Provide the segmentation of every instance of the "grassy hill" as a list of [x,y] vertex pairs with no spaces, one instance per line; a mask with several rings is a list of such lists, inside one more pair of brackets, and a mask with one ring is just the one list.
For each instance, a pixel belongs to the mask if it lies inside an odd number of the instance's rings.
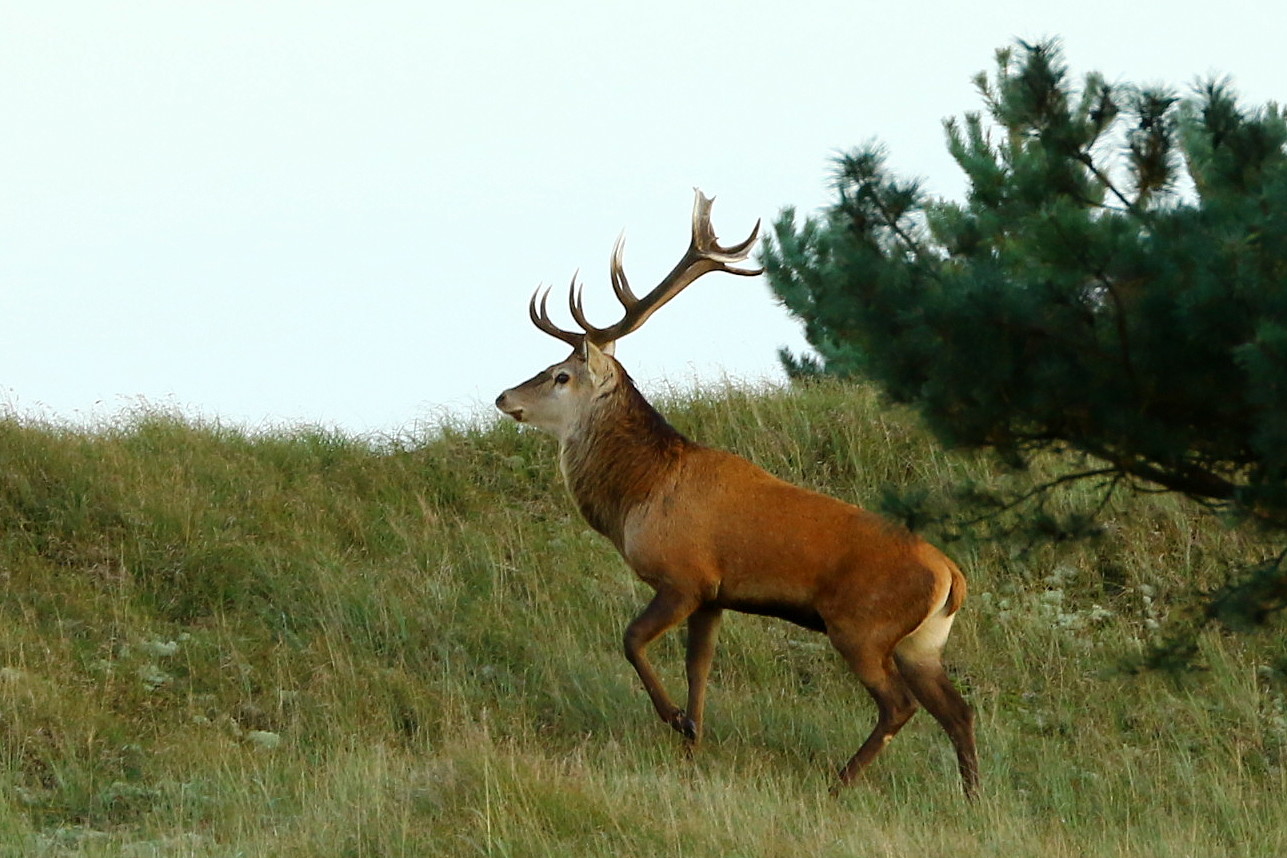
[[[1167,496],[1133,498],[1104,511],[1105,535],[1094,542],[1051,548],[964,539],[945,546],[965,569],[972,588],[947,653],[954,675],[977,711],[984,795],[975,807],[962,800],[950,744],[928,715],[916,717],[859,784],[835,799],[826,794],[834,773],[869,732],[875,709],[822,637],[763,617],[727,616],[712,678],[705,747],[686,761],[677,737],[658,723],[620,649],[620,632],[648,597],[608,544],[581,523],[558,481],[553,441],[512,425],[435,427],[422,437],[366,440],[312,428],[253,434],[168,413],[138,412],[92,431],[0,420],[0,855],[247,856],[907,856],[1287,855],[1287,646],[1281,629],[1245,637],[1210,633],[1201,640],[1200,670],[1180,677],[1126,674],[1120,665],[1152,644],[1187,587],[1218,583],[1227,565],[1272,550]],[[691,437],[740,452],[781,476],[869,505],[891,487],[936,492],[958,479],[999,480],[985,461],[940,453],[911,420],[860,389],[820,386],[803,391],[677,393],[662,408]],[[682,690],[682,633],[656,645],[654,659],[677,693]]]

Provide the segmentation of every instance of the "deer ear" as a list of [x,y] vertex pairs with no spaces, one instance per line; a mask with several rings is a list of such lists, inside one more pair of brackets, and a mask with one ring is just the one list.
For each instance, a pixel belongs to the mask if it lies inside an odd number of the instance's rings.
[[591,348],[596,353],[610,356],[614,355],[615,345],[615,341],[612,341],[601,347],[596,346],[585,337],[577,348],[576,353],[582,360],[590,361]]
[[603,379],[611,373],[611,362],[607,356],[611,355],[612,343],[602,349],[591,343],[587,337],[583,342],[580,352],[586,363],[592,377],[596,379]]

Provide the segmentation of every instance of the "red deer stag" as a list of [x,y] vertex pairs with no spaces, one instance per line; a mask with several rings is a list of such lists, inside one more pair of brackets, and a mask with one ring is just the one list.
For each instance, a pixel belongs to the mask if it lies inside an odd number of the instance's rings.
[[[923,703],[944,728],[955,748],[966,795],[977,793],[978,775],[972,712],[943,669],[940,655],[967,588],[959,568],[932,545],[869,511],[782,481],[738,456],[697,444],[676,431],[644,398],[613,354],[614,342],[639,328],[649,316],[699,277],[714,270],[750,276],[761,272],[733,267],[747,259],[760,227],[736,247],[720,247],[710,223],[711,200],[697,191],[688,252],[658,286],[641,299],[631,291],[622,268],[620,239],[611,260],[611,284],[626,313],[620,322],[602,329],[587,322],[575,278],[568,304],[581,332],[559,329],[547,313],[548,288],[533,295],[528,309],[535,327],[573,347],[572,355],[497,397],[496,407],[516,420],[557,436],[561,470],[568,488],[588,524],[612,541],[627,563],[657,594],[624,633],[625,655],[638,674],[660,718],[696,746],[702,735],[706,685],[722,611],[727,609],[781,618],[826,634],[877,703],[878,717],[873,731],[840,772],[841,785],[855,779]],[[687,620],[687,707],[680,709],[667,694],[646,655],[647,647],[661,635]]]

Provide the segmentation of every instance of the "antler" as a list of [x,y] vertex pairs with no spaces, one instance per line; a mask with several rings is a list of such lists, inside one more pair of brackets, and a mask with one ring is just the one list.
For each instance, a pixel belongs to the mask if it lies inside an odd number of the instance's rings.
[[558,328],[549,317],[547,306],[550,289],[538,289],[530,301],[529,312],[534,326],[578,349],[586,339],[597,347],[606,349],[614,342],[637,329],[657,310],[698,278],[715,270],[745,276],[756,276],[763,270],[733,267],[747,258],[758,237],[761,224],[758,220],[750,236],[736,245],[724,247],[719,244],[710,222],[713,200],[696,189],[692,218],[692,236],[688,250],[668,275],[658,285],[642,298],[637,297],[630,288],[622,263],[624,235],[617,240],[612,254],[610,270],[613,290],[625,310],[625,316],[614,325],[602,328],[590,324],[584,313],[581,290],[574,275],[569,290],[569,310],[583,332],[568,331]]

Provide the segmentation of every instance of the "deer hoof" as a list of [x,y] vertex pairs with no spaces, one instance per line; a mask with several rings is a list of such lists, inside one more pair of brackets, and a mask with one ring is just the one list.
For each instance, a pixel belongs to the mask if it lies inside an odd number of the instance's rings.
[[677,710],[670,720],[670,726],[691,742],[697,741],[697,726],[694,720],[688,716],[683,710]]

